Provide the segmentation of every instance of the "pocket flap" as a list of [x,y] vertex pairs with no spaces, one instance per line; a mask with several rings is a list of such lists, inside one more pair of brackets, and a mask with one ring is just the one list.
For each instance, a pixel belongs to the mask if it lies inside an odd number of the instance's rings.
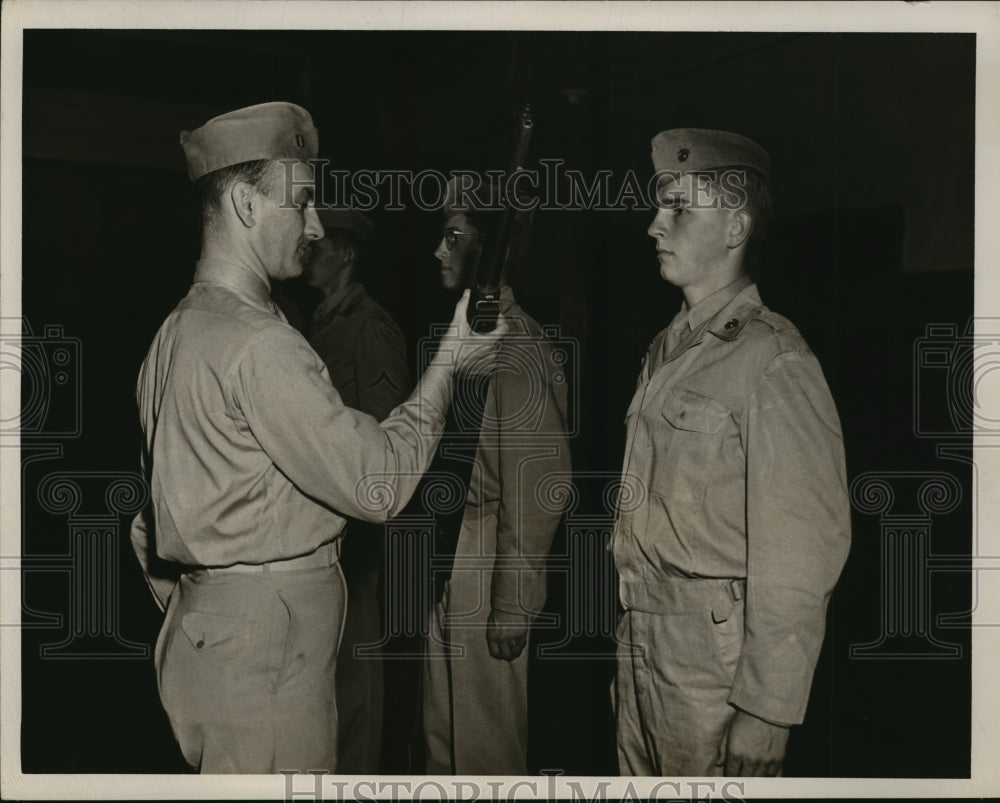
[[246,636],[250,632],[251,622],[246,619],[232,617],[195,611],[191,611],[182,616],[181,627],[194,647],[199,650],[215,646]]
[[716,400],[686,389],[679,389],[672,394],[662,412],[667,421],[677,429],[700,432],[711,434],[718,431],[730,414],[728,408]]

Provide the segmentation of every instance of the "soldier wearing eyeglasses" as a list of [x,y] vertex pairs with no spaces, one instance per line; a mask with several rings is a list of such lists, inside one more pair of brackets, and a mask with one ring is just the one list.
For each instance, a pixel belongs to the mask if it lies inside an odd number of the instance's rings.
[[[490,377],[485,396],[483,421],[455,553],[453,571],[431,616],[428,652],[424,665],[423,721],[427,747],[428,774],[527,775],[527,683],[529,630],[546,599],[545,559],[560,520],[560,510],[541,504],[536,492],[546,475],[568,473],[572,467],[566,431],[567,384],[538,323],[519,306],[505,274],[501,280],[500,307],[510,329],[497,353],[483,366]],[[445,203],[443,235],[434,256],[439,260],[442,287],[461,292],[470,286],[494,216],[488,210],[496,206],[496,189],[488,184],[460,184],[457,178],[449,182]],[[527,221],[521,217],[516,226],[508,269],[521,257],[527,238]]]

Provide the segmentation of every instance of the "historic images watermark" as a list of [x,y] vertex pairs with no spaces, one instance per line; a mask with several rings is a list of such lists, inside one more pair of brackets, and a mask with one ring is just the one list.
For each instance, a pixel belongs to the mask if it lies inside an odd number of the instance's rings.
[[284,798],[289,803],[296,801],[453,800],[464,801],[533,799],[584,801],[588,803],[602,803],[609,800],[622,801],[744,801],[745,782],[732,780],[654,780],[649,783],[626,781],[624,789],[608,780],[590,779],[562,779],[559,771],[542,771],[542,777],[526,779],[454,779],[444,778],[421,780],[360,779],[346,780],[341,776],[330,776],[324,769],[305,772],[280,770],[285,781]]
[[[428,212],[439,211],[444,204],[450,183],[456,194],[452,208],[499,212],[508,206],[517,212],[540,211],[630,211],[669,207],[682,202],[689,209],[739,209],[747,204],[747,184],[751,170],[739,167],[691,171],[662,170],[641,175],[630,169],[617,175],[611,169],[600,169],[587,176],[579,169],[566,168],[563,158],[542,158],[537,169],[503,170],[440,170],[364,169],[352,171],[333,168],[326,159],[309,160],[315,169],[312,183],[293,178],[293,160],[282,160],[284,171],[284,206],[293,207],[296,188],[306,184],[313,184],[317,208],[350,207],[362,212],[416,209]],[[683,175],[693,176],[690,191],[684,194],[677,183]]]

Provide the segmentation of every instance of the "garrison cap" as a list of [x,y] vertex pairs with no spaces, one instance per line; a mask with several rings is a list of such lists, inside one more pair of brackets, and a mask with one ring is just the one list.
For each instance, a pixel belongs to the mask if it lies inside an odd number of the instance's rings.
[[181,131],[180,142],[185,155],[188,175],[192,181],[219,169],[247,161],[292,159],[307,160],[316,158],[318,150],[318,133],[308,112],[300,106],[286,102],[269,102],[239,109],[213,118],[192,132]]
[[322,208],[318,207],[316,211],[324,230],[328,232],[333,229],[345,229],[352,232],[365,242],[369,240],[374,230],[374,225],[364,214],[350,207],[336,207]]
[[735,133],[715,130],[683,128],[661,131],[652,140],[652,162],[657,171],[695,172],[725,167],[744,166],[758,170],[765,178],[769,176],[771,161],[766,151],[750,139]]

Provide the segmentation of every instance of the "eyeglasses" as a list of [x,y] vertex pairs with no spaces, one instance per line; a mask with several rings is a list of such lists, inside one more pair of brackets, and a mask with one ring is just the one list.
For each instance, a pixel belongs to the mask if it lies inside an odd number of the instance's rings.
[[456,228],[447,228],[444,233],[444,241],[446,246],[449,251],[452,251],[457,243],[459,237],[481,237],[481,233],[466,232]]

